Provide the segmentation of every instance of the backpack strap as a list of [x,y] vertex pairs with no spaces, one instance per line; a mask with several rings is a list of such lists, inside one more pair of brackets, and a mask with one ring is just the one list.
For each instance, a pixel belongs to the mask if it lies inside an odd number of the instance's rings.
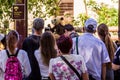
[[76,46],[77,56],[79,54],[78,49],[78,37],[76,37]]
[[18,48],[16,52],[17,53],[10,55],[8,50],[6,48],[7,55],[9,59],[12,55],[13,56],[17,57],[19,50]]

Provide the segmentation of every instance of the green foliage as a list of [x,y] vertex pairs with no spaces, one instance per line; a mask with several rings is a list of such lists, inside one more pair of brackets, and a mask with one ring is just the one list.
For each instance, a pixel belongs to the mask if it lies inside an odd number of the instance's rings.
[[6,34],[6,32],[10,29],[8,28],[9,24],[9,21],[13,20],[11,19],[12,11],[12,6],[15,1],[16,0],[0,0],[0,32]]
[[[54,16],[52,15],[57,16],[59,13],[59,6],[58,8],[60,0],[27,0],[28,2],[28,13],[30,13],[34,15],[34,17],[38,17],[45,18],[50,16]],[[16,3],[14,2],[18,0],[0,0],[0,31],[3,30],[8,30],[9,22],[12,21],[12,5]],[[7,20],[8,23],[6,23]]]
[[118,24],[118,13],[117,9],[113,8],[114,7],[109,7],[108,5],[103,3],[99,4],[98,5],[95,1],[91,0],[90,0],[87,5],[88,5],[88,7],[96,13],[97,13],[98,17],[98,22],[100,23],[104,23],[108,25],[109,26],[117,26]]
[[28,4],[28,8],[29,12],[33,14],[35,18],[36,17],[40,17],[45,18],[45,17],[54,16],[52,15],[57,16],[59,13],[59,0],[29,0]]
[[73,20],[73,25],[75,26],[79,26],[83,27],[84,26],[84,22],[90,17],[85,14],[79,14],[76,20]]
[[10,16],[11,14],[12,9],[10,8],[12,8],[12,4],[13,4],[15,0],[0,0],[0,19],[4,18],[2,17]]

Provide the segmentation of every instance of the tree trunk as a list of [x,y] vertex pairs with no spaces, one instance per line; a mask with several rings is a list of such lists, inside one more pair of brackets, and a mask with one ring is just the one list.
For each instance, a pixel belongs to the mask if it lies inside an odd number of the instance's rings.
[[87,6],[86,0],[84,0],[85,9],[86,13],[86,17],[87,15],[88,17]]
[[25,9],[24,13],[25,11],[24,15],[25,13],[24,17],[25,15],[24,20],[15,20],[15,24],[16,30],[19,34],[20,36],[19,35],[20,39],[18,44],[18,48],[22,48],[22,44],[24,40],[27,36],[27,22],[28,24],[27,19],[27,0],[16,0],[16,4],[25,4]]

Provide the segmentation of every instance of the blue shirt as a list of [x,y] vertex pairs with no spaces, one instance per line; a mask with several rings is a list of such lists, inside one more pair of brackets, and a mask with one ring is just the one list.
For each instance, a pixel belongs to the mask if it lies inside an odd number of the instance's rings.
[[[96,79],[97,80],[101,80],[102,62],[103,63],[105,63],[110,62],[110,61],[107,49],[106,49],[105,45],[102,41],[97,38],[92,35],[94,34],[88,33],[84,33],[83,35],[78,38],[78,50],[79,54],[83,56],[86,63],[86,64],[88,71],[89,74],[93,76],[92,77]],[[76,38],[73,38],[73,53],[76,54]]]

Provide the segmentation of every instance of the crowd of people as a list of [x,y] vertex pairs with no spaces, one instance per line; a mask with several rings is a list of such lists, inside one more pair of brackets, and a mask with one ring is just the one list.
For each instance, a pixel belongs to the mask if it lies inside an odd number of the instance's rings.
[[[64,25],[60,24],[56,24],[54,28],[49,27],[44,31],[46,32],[42,32],[44,28],[45,30],[44,24],[44,20],[41,18],[37,18],[33,21],[33,25],[32,29],[33,33],[24,40],[22,44],[22,48],[20,49],[18,48],[19,36],[18,32],[14,30],[11,30],[4,38],[0,39],[5,47],[0,52],[0,80],[120,80],[120,48],[116,45],[114,41],[112,41],[108,26],[102,22],[99,26],[96,20],[91,18],[87,19],[84,24],[84,33],[80,35],[76,32],[72,24],[68,24]],[[60,19],[63,20],[63,18]],[[98,36],[95,35],[98,34]],[[57,33],[57,38],[56,36]]]

